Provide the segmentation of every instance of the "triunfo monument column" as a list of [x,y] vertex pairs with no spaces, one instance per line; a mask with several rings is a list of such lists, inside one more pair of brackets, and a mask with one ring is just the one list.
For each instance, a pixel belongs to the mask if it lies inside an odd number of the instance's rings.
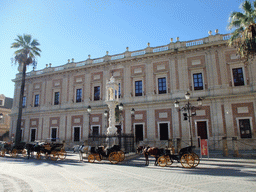
[[[108,106],[109,110],[109,126],[107,129],[107,136],[114,136],[117,132],[117,128],[115,127],[116,123],[115,110],[116,107],[119,103],[119,93],[118,91],[119,87],[117,82],[116,82],[114,77],[112,76],[108,82],[106,84],[106,101],[105,101]],[[115,142],[117,142],[115,137],[111,137],[113,138],[108,138],[108,142],[110,146],[111,146],[118,143]]]

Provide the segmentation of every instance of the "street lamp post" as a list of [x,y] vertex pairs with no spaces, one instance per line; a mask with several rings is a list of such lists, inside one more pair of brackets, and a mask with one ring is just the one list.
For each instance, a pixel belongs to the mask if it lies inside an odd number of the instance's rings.
[[119,116],[120,114],[119,119],[119,126],[117,130],[118,140],[119,138],[119,143],[120,147],[122,147],[121,138],[122,128],[123,114],[122,113],[124,108],[122,103],[121,102],[118,106]]
[[87,135],[90,135],[90,116],[91,112],[91,108],[90,104],[87,108],[88,116],[88,126],[89,124],[88,130],[89,134]]
[[131,110],[131,133],[133,133],[133,122],[135,111],[133,107]]
[[[118,104],[118,108],[120,116],[119,120],[120,124],[120,126],[122,126],[123,116],[123,114],[122,113],[124,108],[122,103],[121,102],[119,106]],[[120,131],[120,133],[121,133],[121,132]]]
[[104,133],[108,132],[107,131],[107,121],[108,111],[106,110],[104,111],[105,123],[105,128]]
[[191,146],[193,146],[192,133],[191,117],[195,116],[196,114],[195,112],[191,112],[196,109],[200,109],[200,108],[202,105],[202,98],[198,97],[197,102],[198,100],[198,107],[194,106],[193,107],[189,101],[190,97],[190,93],[188,92],[185,93],[185,98],[187,101],[187,102],[184,107],[180,108],[179,103],[180,102],[176,100],[174,104],[174,105],[178,112],[181,111],[187,112],[188,113],[183,113],[184,119],[185,120],[189,119],[187,120],[189,121],[190,137]]

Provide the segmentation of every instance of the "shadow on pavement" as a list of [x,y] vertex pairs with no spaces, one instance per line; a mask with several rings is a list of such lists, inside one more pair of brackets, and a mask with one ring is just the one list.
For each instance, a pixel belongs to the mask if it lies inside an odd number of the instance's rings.
[[67,156],[65,160],[61,160],[53,161],[49,159],[44,159],[38,160],[34,158],[27,159],[19,155],[16,159],[9,156],[3,157],[0,158],[0,161],[5,162],[19,163],[28,164],[34,164],[35,166],[43,164],[47,164],[61,167],[65,165],[84,166],[91,164],[97,165],[98,164],[102,164],[100,165],[106,164],[114,166],[140,167],[143,168],[152,169],[156,170],[157,169],[162,172],[168,171],[172,171],[195,175],[223,176],[242,177],[251,177],[254,179],[251,181],[256,181],[256,167],[255,160],[248,161],[241,159],[238,160],[234,159],[218,159],[214,158],[201,160],[200,164],[195,168],[191,168],[189,169],[183,168],[181,164],[176,161],[170,166],[162,167],[158,166],[154,166],[155,158],[151,157],[149,159],[149,166],[145,166],[145,160],[144,156],[140,155],[136,155],[132,157],[129,157],[122,162],[115,164],[111,164],[108,159],[100,161],[96,161],[93,163],[89,163],[86,158],[82,161],[79,161],[79,157],[78,154],[68,153],[67,152]]
[[69,153],[67,153],[66,159],[62,160],[58,159],[57,161],[53,161],[49,158],[47,159],[46,160],[44,156],[40,159],[39,160],[34,157],[33,156],[28,159],[27,157],[22,157],[22,155],[18,155],[16,158],[10,157],[12,156],[7,155],[4,157],[0,157],[0,161],[4,162],[8,162],[26,164],[34,164],[35,166],[43,164],[46,164],[58,166],[68,165],[83,166],[83,165],[79,160],[79,159],[78,155],[73,154]]

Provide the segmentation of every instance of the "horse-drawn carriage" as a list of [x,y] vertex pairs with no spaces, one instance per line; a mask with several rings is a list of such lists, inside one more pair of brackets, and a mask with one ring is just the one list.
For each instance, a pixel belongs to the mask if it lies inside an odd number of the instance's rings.
[[100,161],[103,159],[108,159],[111,163],[116,164],[119,162],[122,162],[125,158],[125,153],[121,150],[119,145],[114,145],[113,147],[104,149],[104,146],[98,146],[97,148],[93,147],[91,147],[91,149],[90,153],[88,157],[88,162],[93,163],[95,160]]
[[63,143],[47,142],[30,142],[32,143],[27,143],[26,148],[27,149],[29,154],[31,153],[32,154],[36,153],[36,157],[37,159],[41,159],[43,155],[47,159],[50,157],[51,160],[56,161],[59,157],[59,159],[64,160],[65,159],[67,154],[64,148],[64,144]]
[[198,166],[198,165],[200,162],[199,156],[195,153],[193,152],[193,148],[195,147],[190,146],[181,149],[178,154],[172,154],[171,155],[170,150],[162,150],[165,152],[159,156],[157,161],[160,166],[163,167],[167,166],[168,165],[170,166],[173,162],[175,159],[178,163],[179,161],[183,167],[186,168],[190,168]]
[[17,145],[13,144],[15,143],[9,142],[1,142],[0,145],[0,156],[3,157],[7,154],[8,154],[12,157],[17,157],[20,152],[23,156],[26,156],[26,152],[25,147],[26,143],[22,142]]

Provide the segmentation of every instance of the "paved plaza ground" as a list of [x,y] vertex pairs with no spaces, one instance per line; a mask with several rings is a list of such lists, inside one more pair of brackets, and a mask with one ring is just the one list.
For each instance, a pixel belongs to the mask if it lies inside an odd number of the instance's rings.
[[256,159],[227,158],[217,158],[203,159],[197,168],[188,169],[182,168],[181,164],[176,162],[169,167],[154,166],[154,159],[150,157],[150,166],[145,166],[145,158],[140,155],[133,155],[129,157],[122,163],[115,165],[106,160],[100,162],[90,163],[86,160],[79,162],[78,154],[68,153],[67,159],[63,161],[59,160],[55,162],[50,160],[43,159],[37,160],[33,158],[27,159],[22,157],[12,158],[8,156],[0,158],[0,191],[7,192],[21,191],[24,192],[30,191],[41,192],[55,191],[53,192],[84,191],[104,191],[108,192],[123,191],[131,192],[166,191],[221,191],[237,191],[241,192],[250,191],[256,191]]

